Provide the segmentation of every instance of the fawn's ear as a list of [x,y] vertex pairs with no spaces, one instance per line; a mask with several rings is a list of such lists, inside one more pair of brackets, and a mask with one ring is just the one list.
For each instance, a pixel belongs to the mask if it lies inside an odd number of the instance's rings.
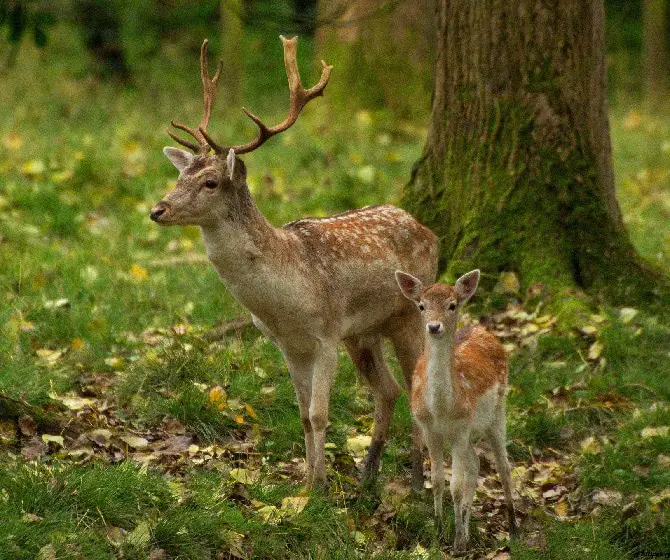
[[422,281],[409,274],[398,270],[395,273],[396,280],[404,296],[410,300],[416,302],[420,301],[420,297],[423,287]]
[[475,292],[477,288],[480,276],[480,272],[478,268],[463,275],[456,281],[455,286],[459,304],[465,303]]
[[165,155],[171,162],[180,172],[184,170],[192,161],[194,157],[192,154],[181,149],[172,147],[164,147],[163,152]]

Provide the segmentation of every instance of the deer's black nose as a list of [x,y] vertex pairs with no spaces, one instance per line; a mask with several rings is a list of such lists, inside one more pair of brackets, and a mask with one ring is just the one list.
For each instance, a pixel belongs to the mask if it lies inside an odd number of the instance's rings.
[[438,322],[432,322],[427,324],[427,329],[428,333],[433,334],[438,334],[441,332],[442,328],[442,324]]
[[166,212],[167,208],[166,202],[160,201],[151,209],[150,214],[150,219],[156,222],[158,222],[161,216]]

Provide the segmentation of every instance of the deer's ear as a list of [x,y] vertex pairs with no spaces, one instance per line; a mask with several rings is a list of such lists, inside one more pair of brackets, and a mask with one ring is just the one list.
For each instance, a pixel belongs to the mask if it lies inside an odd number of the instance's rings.
[[465,303],[475,292],[477,288],[480,276],[480,272],[478,268],[463,275],[456,281],[455,286],[458,298],[460,304]]
[[230,181],[231,180],[232,182],[234,175],[236,158],[234,150],[231,148],[228,153],[226,160],[227,167]]
[[423,288],[423,285],[420,280],[407,273],[397,270],[395,274],[396,281],[404,296],[410,300],[416,302],[420,300],[421,292]]
[[184,170],[192,161],[194,157],[192,154],[181,149],[172,147],[166,147],[162,150],[165,155],[180,172]]

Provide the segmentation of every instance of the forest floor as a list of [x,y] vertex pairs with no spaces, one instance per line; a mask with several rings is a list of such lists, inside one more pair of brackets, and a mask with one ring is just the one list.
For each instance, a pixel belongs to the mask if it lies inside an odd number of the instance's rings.
[[[0,127],[0,559],[129,558],[448,558],[451,542],[435,542],[430,490],[418,496],[409,493],[410,416],[404,395],[397,405],[377,489],[358,489],[359,466],[371,436],[372,402],[343,353],[332,397],[327,449],[330,486],[328,492],[306,494],[302,489],[304,445],[294,393],[280,352],[243,319],[245,311],[230,298],[207,261],[196,228],[160,228],[148,220],[148,210],[174,182],[177,174],[160,152],[167,139],[161,131],[171,118],[198,120],[198,99],[175,105],[173,96],[194,97],[189,89],[147,101],[138,93],[71,79],[53,80],[54,91],[34,91],[35,76],[26,73],[0,92],[0,104],[16,109]],[[511,542],[505,529],[503,501],[489,450],[480,446],[481,470],[474,511],[472,558],[632,558],[670,555],[670,321],[633,305],[614,309],[583,298],[583,305],[557,309],[536,296],[520,293],[511,270],[492,293],[476,295],[464,320],[481,321],[500,337],[510,354],[509,445],[522,536]],[[246,159],[251,190],[262,210],[274,224],[397,199],[426,136],[423,125],[361,110],[327,128],[322,123],[332,108],[315,106],[296,127]],[[663,119],[625,107],[611,112],[618,196],[635,245],[646,258],[670,272],[670,126]],[[252,130],[236,121],[215,128],[237,137]]]

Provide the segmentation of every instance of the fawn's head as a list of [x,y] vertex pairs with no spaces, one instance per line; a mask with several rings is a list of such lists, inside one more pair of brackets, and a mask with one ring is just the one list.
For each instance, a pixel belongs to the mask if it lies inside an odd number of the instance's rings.
[[193,136],[197,143],[178,137],[170,131],[167,132],[175,141],[191,150],[193,154],[177,148],[165,147],[164,153],[181,173],[175,189],[153,207],[150,215],[151,219],[163,225],[196,225],[207,226],[234,213],[236,204],[240,201],[239,193],[246,190],[246,168],[237,155],[248,153],[259,147],[274,135],[284,131],[295,123],[303,107],[312,99],[323,94],[332,68],[322,61],[322,73],[319,82],[311,88],[305,89],[301,83],[297,62],[297,37],[286,39],[280,35],[284,49],[284,58],[290,93],[290,110],[284,121],[274,127],[268,127],[255,115],[243,107],[244,111],[260,129],[255,139],[245,144],[229,147],[220,146],[207,132],[212,107],[214,103],[222,66],[221,61],[214,76],[210,78],[208,70],[207,48],[208,40],[204,41],[201,50],[201,73],[204,95],[204,112],[200,123],[195,129],[173,121],[172,126]]
[[446,334],[453,336],[457,328],[458,312],[462,306],[476,291],[480,275],[480,271],[476,269],[460,277],[453,286],[437,283],[425,287],[420,280],[409,274],[401,271],[395,271],[396,280],[404,296],[417,305],[422,314],[427,334],[433,337],[440,337]]

